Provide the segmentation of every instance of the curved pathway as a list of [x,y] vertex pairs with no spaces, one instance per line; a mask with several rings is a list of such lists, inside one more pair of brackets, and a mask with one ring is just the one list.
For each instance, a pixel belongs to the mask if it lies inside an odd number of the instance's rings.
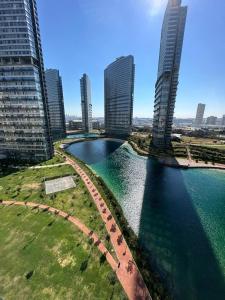
[[111,242],[115,251],[119,261],[118,266],[116,272],[117,276],[125,290],[130,300],[150,300],[151,298],[150,294],[145,284],[141,274],[134,260],[131,252],[120,229],[110,211],[104,200],[101,196],[96,187],[89,177],[77,163],[64,154],[66,156],[66,160],[74,169],[81,177],[98,209],[110,237]]
[[66,162],[62,163],[60,163],[49,165],[36,166],[28,167],[28,169],[36,169],[49,168],[61,166],[66,165],[68,165],[68,163]]
[[45,205],[31,202],[11,201],[0,201],[0,205],[9,206],[15,205],[16,206],[21,206],[28,207],[34,209],[40,209],[47,212],[50,212],[67,220],[74,225],[87,236],[93,241],[93,245],[97,246],[100,252],[105,256],[108,263],[109,263],[113,270],[116,270],[117,266],[117,263],[110,253],[109,253],[107,249],[95,233],[89,229],[78,219],[69,215],[69,214],[55,208]]

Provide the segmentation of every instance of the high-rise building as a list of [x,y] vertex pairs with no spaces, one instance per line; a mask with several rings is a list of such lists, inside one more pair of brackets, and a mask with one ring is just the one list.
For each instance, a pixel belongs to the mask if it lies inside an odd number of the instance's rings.
[[116,135],[121,136],[130,134],[132,130],[133,108],[134,81],[135,71],[134,59],[132,55],[131,55],[125,57],[121,57],[117,59],[106,68],[104,74],[104,82],[105,104],[105,128],[106,134],[111,135]]
[[170,145],[174,110],[178,83],[179,72],[181,57],[184,33],[187,13],[187,7],[181,7],[181,0],[169,0],[166,10],[163,23],[161,35],[160,51],[159,60],[157,81],[155,87],[154,119],[153,124],[153,144],[158,147],[165,148]]
[[9,160],[26,161],[42,161],[51,158],[53,150],[50,131],[44,70],[38,20],[36,4],[36,0],[1,0],[0,3],[0,98],[0,154]]
[[225,115],[223,115],[221,125],[224,126],[225,126]]
[[48,101],[49,114],[50,118],[51,131],[53,139],[55,140],[64,138],[66,134],[65,114],[64,107],[64,102],[63,95],[62,80],[58,70],[54,69],[47,69],[45,72],[46,82]]
[[206,125],[216,125],[217,119],[217,117],[213,116],[209,116],[211,117],[208,117],[206,121]]
[[204,114],[205,110],[205,104],[199,103],[197,109],[196,117],[195,122],[195,126],[198,127],[202,125],[203,123]]
[[85,132],[89,132],[92,131],[92,113],[91,94],[91,87],[90,80],[87,74],[83,74],[82,78],[80,80],[81,98],[82,118],[83,129]]

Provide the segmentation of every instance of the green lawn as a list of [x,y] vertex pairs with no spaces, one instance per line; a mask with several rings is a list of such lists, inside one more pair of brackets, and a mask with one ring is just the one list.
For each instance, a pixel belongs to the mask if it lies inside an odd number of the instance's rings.
[[62,163],[66,161],[60,156],[59,155],[55,155],[53,158],[47,161],[43,162],[38,165],[42,166],[56,164]]
[[217,144],[211,145],[206,144],[200,145],[197,144],[196,146],[202,146],[206,147],[211,148],[222,150],[225,150],[225,144],[221,145],[215,145]]
[[109,279],[113,274],[111,269],[107,262],[100,261],[101,254],[96,247],[90,244],[87,237],[67,221],[51,214],[32,210],[28,208],[10,206],[6,207],[0,206],[0,251],[1,255],[0,266],[0,298],[9,300],[20,299],[26,300],[27,299],[61,299],[126,299],[123,292],[122,288],[117,280],[114,281]]
[[219,144],[218,145],[222,143],[222,141],[216,138],[215,139],[209,138],[202,138],[194,137],[182,136],[182,141],[185,143],[189,143],[203,145],[215,145]]
[[[72,167],[64,164],[63,166],[40,169],[33,169],[15,170],[7,175],[0,177],[0,200],[30,201],[38,203],[43,203],[65,211],[66,212],[77,217],[89,228],[97,233],[102,240],[106,240],[107,232],[103,223],[101,217],[84,184],[78,175],[75,176],[76,187],[65,191],[59,192],[53,195],[45,195],[43,180],[45,178],[49,178],[57,176],[62,176],[76,173]],[[109,242],[105,241],[106,246],[111,250],[111,246]]]

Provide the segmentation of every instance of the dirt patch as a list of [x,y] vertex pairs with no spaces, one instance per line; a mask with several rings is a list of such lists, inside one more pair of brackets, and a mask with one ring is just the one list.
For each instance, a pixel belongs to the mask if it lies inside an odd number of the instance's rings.
[[51,297],[54,295],[54,291],[52,287],[47,287],[43,289],[42,292],[44,295]]
[[69,266],[73,267],[74,266],[76,265],[76,259],[71,253],[65,254],[63,252],[63,250],[62,250],[65,243],[62,241],[56,245],[52,248],[52,251],[56,257],[58,262],[62,268]]
[[75,266],[76,262],[75,258],[71,255],[70,254],[62,257],[59,257],[57,260],[60,265],[62,268],[66,267],[70,265],[71,267]]

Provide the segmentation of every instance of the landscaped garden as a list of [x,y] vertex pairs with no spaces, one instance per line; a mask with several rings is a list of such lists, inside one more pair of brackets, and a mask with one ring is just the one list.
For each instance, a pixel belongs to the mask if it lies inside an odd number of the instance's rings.
[[191,155],[194,160],[199,161],[199,160],[208,163],[208,162],[213,163],[218,163],[225,164],[225,149],[220,148],[216,147],[212,147],[196,145],[191,145],[190,148]]
[[139,149],[145,151],[149,155],[153,156],[160,157],[168,156],[178,158],[184,158],[188,159],[187,147],[189,147],[191,156],[195,161],[200,161],[225,164],[225,146],[222,141],[208,138],[199,138],[183,136],[180,142],[172,142],[171,148],[166,150],[162,150],[155,148],[151,146],[151,139],[149,136],[145,136],[140,134],[134,134],[130,136],[128,141],[134,146],[135,150]]
[[[68,165],[65,165],[56,167],[36,169],[31,169],[27,168],[19,170],[13,169],[5,171],[4,175],[0,177],[0,200],[7,200],[26,201],[45,204],[62,210],[78,218],[88,227],[97,233],[102,240],[106,242],[106,246],[111,247],[110,243],[108,243],[107,232],[100,216],[84,184],[78,175],[77,175],[72,167]],[[72,189],[67,190],[53,194],[45,195],[44,180],[65,176],[67,175],[74,175],[76,187]]]
[[[28,236],[28,240],[23,242],[30,246],[23,246],[29,250],[30,260],[34,262],[38,260],[30,258],[38,251],[31,247],[38,240],[40,236],[39,232],[44,232],[52,227],[58,222],[67,226],[64,220],[58,220],[57,216],[51,216],[46,212],[40,212],[22,208],[11,207],[0,208],[0,219],[3,212],[7,217],[7,210],[21,210],[26,213],[15,212],[13,216],[5,218],[13,225],[12,229],[8,226],[8,233],[4,237],[4,225],[0,230],[0,249],[3,256],[6,251],[4,245],[8,243],[9,252],[7,254],[3,265],[0,267],[8,282],[16,282],[17,276],[21,276],[22,283],[20,291],[18,286],[11,285],[4,281],[5,290],[3,290],[0,282],[0,298],[14,299],[13,295],[21,293],[23,299],[32,299],[29,294],[34,288],[30,283],[33,279],[35,287],[43,289],[43,293],[37,296],[35,299],[60,299],[63,292],[64,281],[69,281],[69,278],[73,277],[73,270],[76,274],[75,278],[78,282],[72,289],[74,281],[71,281],[71,289],[68,282],[66,291],[72,295],[69,299],[119,299],[127,299],[123,291],[118,282],[116,277],[111,268],[105,261],[105,257],[95,248],[91,247],[90,239],[86,238],[82,233],[78,232],[79,238],[74,235],[74,239],[69,247],[74,250],[69,259],[77,261],[76,256],[76,247],[80,246],[81,240],[86,242],[83,248],[89,253],[88,260],[92,253],[96,253],[97,264],[90,268],[94,270],[91,276],[84,280],[78,271],[78,267],[67,270],[69,275],[59,272],[61,275],[61,282],[59,276],[54,272],[58,272],[51,261],[43,263],[43,269],[41,273],[37,273],[38,268],[31,264],[29,268],[24,266],[20,272],[20,264],[24,264],[18,252],[21,247],[17,247],[15,239],[14,232],[18,232],[22,239]],[[0,176],[0,200],[10,200],[40,203],[45,204],[60,209],[77,218],[88,227],[96,233],[103,242],[111,254],[115,257],[105,226],[83,182],[72,167],[68,165],[62,165],[56,167],[11,169],[3,170]],[[84,169],[96,185],[122,229],[122,231],[134,255],[136,261],[143,274],[148,286],[153,294],[153,299],[168,299],[167,293],[164,289],[157,276],[149,270],[147,261],[142,255],[138,245],[137,239],[130,228],[128,226],[121,209],[111,193],[107,188],[102,180],[94,175],[83,163],[79,162]],[[47,195],[45,194],[44,185],[45,180],[67,176],[72,175],[77,187],[60,192]],[[39,231],[32,232],[32,228],[36,223],[42,222],[35,219],[36,216],[47,216],[51,220],[43,224]],[[52,230],[50,235],[46,238],[49,242],[53,239],[58,241],[59,245],[63,237],[63,228],[61,236]],[[79,260],[79,270],[86,270],[82,274],[86,276],[85,272],[91,265],[87,259]],[[18,269],[14,269],[14,274],[8,271],[11,267],[9,261],[13,261],[17,258]],[[102,264],[110,271],[101,273],[106,280],[102,282],[99,274]],[[64,162],[63,158],[53,158],[54,162],[47,161],[44,165],[50,165],[55,163]],[[49,254],[45,253],[48,243],[42,242],[45,249],[39,251],[47,258]],[[15,253],[10,254],[10,246],[11,242]],[[102,288],[105,292],[98,291],[99,295],[93,293]],[[25,252],[21,250],[24,255],[23,259],[28,259]],[[74,296],[77,290],[81,290],[77,297]],[[37,283],[35,283],[35,274],[39,274],[37,277]],[[22,242],[18,238],[18,244],[24,243]],[[0,269],[0,279],[3,276]],[[92,278],[92,282],[89,284],[88,280]],[[1,223],[4,224],[4,219],[1,219]],[[100,285],[95,289],[97,283]],[[80,282],[87,282],[85,285]],[[93,292],[89,291],[93,288]],[[28,284],[27,288],[24,287]]]
[[8,207],[0,206],[0,218],[1,222],[0,231],[0,249],[1,253],[0,274],[0,298],[9,300],[14,299],[90,299],[126,299],[122,288],[116,278],[111,268],[108,264],[102,257],[96,246],[90,243],[88,238],[83,234],[74,226],[67,221],[57,216],[37,209],[33,210],[29,208],[12,206]]
[[[152,146],[151,143],[152,140],[150,135],[145,135],[138,133],[140,134],[134,134],[130,136],[128,140],[132,146],[135,146],[135,151],[136,149],[139,153],[138,149],[145,151],[148,155],[158,157],[170,156],[171,157],[178,157],[187,158],[187,151],[185,146],[183,143],[173,142],[170,149],[165,150],[159,149],[155,147]],[[138,154],[142,155],[142,152]]]
[[40,166],[51,165],[55,164],[64,163],[65,161],[63,158],[57,155],[56,154],[53,158],[47,161],[40,164],[39,164]]

